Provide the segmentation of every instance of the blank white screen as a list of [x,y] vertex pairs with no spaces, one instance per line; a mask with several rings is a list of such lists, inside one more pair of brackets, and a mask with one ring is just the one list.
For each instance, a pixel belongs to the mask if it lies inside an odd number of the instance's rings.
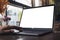
[[26,9],[23,11],[22,19],[21,20],[20,27],[27,28],[52,28],[53,22],[53,18],[54,6],[49,6],[47,7],[42,7],[38,8]]

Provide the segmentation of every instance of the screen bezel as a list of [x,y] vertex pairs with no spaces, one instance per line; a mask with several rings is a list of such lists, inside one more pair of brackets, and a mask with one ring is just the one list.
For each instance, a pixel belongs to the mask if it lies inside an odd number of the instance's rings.
[[[52,28],[41,28],[44,29],[53,29],[54,25],[54,20],[55,22],[54,18],[55,20],[54,15],[54,11],[53,14],[53,21]],[[22,28],[25,29],[42,29],[40,28]],[[33,7],[36,8],[42,8],[40,7]],[[54,5],[50,5],[50,6],[54,6],[55,9],[55,6]],[[49,7],[47,6],[42,6],[45,7]],[[33,9],[31,8],[26,8],[29,9]],[[23,11],[26,10],[25,8]],[[22,15],[23,17],[23,12]],[[21,19],[22,21],[22,16]],[[21,22],[20,21],[20,23],[21,23]]]

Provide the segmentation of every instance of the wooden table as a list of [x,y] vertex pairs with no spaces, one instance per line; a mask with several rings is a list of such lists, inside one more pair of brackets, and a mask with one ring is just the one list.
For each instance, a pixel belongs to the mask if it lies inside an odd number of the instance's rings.
[[56,40],[60,39],[60,33],[52,33],[42,36],[28,36],[16,35],[0,35],[0,40]]

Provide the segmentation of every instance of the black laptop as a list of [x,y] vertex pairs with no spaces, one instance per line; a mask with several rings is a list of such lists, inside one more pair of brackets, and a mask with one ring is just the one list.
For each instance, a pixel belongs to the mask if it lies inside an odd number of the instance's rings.
[[34,36],[32,35],[36,36],[40,35],[44,35],[53,31],[53,22],[54,10],[54,6],[53,5],[51,6],[39,7],[26,9],[23,10],[22,17],[20,18],[21,20],[20,21],[20,25],[18,26],[23,28],[23,31],[21,32],[19,32],[15,30],[14,34],[15,33],[21,35],[30,35]]
[[27,35],[42,35],[52,32],[53,31],[52,27],[53,29],[53,22],[54,10],[54,6],[47,6],[45,7],[40,7],[27,9],[24,9],[23,12],[20,24],[20,28],[21,26],[23,28],[23,32],[19,32],[16,34]]

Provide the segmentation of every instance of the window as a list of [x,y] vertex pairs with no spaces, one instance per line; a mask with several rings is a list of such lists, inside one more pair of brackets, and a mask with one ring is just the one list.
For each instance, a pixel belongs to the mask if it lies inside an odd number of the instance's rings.
[[17,24],[21,21],[20,20],[22,14],[22,10],[23,8],[18,7],[10,5],[7,5],[7,16],[11,18],[11,19],[8,23],[8,25],[13,25],[18,26],[20,24]]

